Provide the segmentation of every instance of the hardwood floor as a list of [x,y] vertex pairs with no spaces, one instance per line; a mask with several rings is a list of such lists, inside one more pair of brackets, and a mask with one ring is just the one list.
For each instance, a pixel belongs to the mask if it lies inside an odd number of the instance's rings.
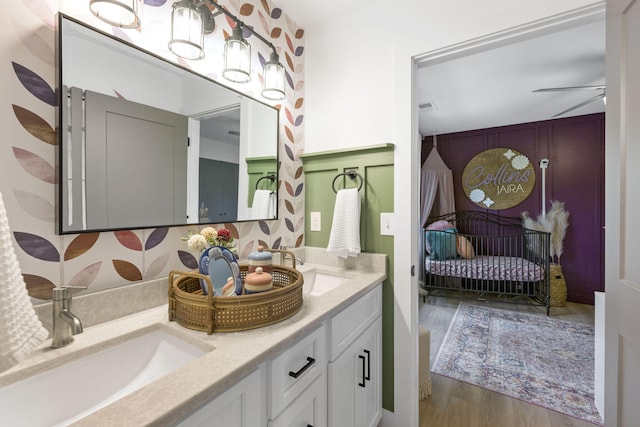
[[[593,424],[469,384],[432,374],[432,395],[419,402],[420,420],[420,427],[557,427],[561,426],[584,427],[593,427]],[[431,333],[430,363],[433,365],[450,323],[454,316],[460,299],[439,297],[427,297],[426,303],[421,303],[419,311],[419,322],[429,328]],[[566,307],[555,307],[551,309],[551,315],[564,320],[594,324],[594,307],[589,305],[568,303]],[[491,300],[464,300],[471,303],[546,316],[546,310],[542,307],[528,305],[504,303]]]

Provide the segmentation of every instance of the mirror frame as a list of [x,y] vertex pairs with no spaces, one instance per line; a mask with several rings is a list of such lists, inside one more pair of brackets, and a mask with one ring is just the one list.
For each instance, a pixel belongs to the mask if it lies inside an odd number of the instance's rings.
[[[276,107],[245,94],[208,77],[160,56],[141,47],[100,30],[86,23],[59,11],[56,41],[56,75],[58,104],[56,110],[56,121],[58,125],[56,130],[57,146],[57,169],[58,185],[56,185],[56,200],[58,204],[56,211],[57,234],[62,235],[110,231],[176,227],[193,225],[197,226],[207,224],[238,223],[250,221],[269,220],[278,220],[279,164],[280,140],[279,131],[280,112]],[[274,218],[252,218],[221,221],[200,222],[199,218],[192,222],[179,222],[168,224],[152,224],[97,228],[69,229],[64,227],[64,222],[68,217],[65,209],[63,185],[64,185],[66,162],[64,158],[64,154],[66,147],[63,143],[63,120],[62,107],[66,101],[63,89],[63,68],[62,57],[63,35],[62,26],[63,20],[69,21],[97,34],[122,45],[126,48],[132,48],[141,55],[150,57],[152,61],[160,61],[159,64],[170,68],[175,72],[188,74],[227,90],[247,100],[254,101],[273,110],[275,114],[275,179],[274,183],[276,198]],[[247,158],[240,158],[240,162],[247,162]],[[190,208],[187,201],[186,212]],[[189,191],[185,187],[185,192]]]

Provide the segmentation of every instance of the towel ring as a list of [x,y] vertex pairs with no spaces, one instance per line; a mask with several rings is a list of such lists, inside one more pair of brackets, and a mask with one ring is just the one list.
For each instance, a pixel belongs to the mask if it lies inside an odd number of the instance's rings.
[[358,188],[358,192],[362,188],[364,180],[363,179],[361,175],[357,172],[353,170],[336,175],[332,183],[332,187],[333,191],[337,194],[337,191],[335,187],[336,180],[341,176],[346,176],[350,178],[351,180],[355,180],[357,178],[361,179],[360,180],[360,184]]
[[267,175],[260,178],[256,181],[255,189],[258,190],[259,183],[264,179],[267,179],[271,181],[272,184],[275,180],[275,175],[273,174],[269,174],[271,175]]

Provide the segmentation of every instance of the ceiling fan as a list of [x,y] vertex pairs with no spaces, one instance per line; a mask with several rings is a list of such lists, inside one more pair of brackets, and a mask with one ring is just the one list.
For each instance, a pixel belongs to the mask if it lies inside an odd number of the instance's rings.
[[563,111],[552,116],[554,118],[576,109],[584,106],[590,103],[601,99],[606,100],[606,85],[591,85],[589,86],[573,86],[567,87],[547,88],[543,88],[532,91],[535,92],[546,92],[567,91],[590,90],[602,91],[602,93],[592,97],[569,108]]

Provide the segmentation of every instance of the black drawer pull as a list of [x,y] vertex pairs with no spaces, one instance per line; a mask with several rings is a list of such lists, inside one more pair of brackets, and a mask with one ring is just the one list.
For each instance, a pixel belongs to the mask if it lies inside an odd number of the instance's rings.
[[294,378],[298,378],[301,375],[312,366],[315,364],[315,359],[311,357],[307,357],[307,362],[301,369],[296,372],[292,372],[291,370],[288,375]]
[[366,386],[365,366],[365,356],[361,355],[358,355],[358,358],[361,359],[362,363],[362,382],[358,382],[358,385],[361,387],[365,388]]
[[370,382],[370,351],[365,349],[366,350],[362,350],[366,353],[367,357],[367,372],[365,377],[365,380],[369,380]]

